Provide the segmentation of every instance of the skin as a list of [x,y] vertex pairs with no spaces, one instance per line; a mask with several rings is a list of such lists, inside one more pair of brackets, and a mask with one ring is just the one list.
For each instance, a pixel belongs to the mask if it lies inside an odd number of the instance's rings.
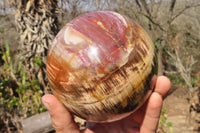
[[65,108],[63,104],[58,101],[55,96],[48,94],[43,96],[42,99],[43,103],[45,106],[49,111],[51,118],[53,126],[55,129],[57,133],[155,133],[157,129],[161,112],[163,100],[167,95],[170,89],[171,85],[170,80],[164,76],[159,76],[156,82],[155,88],[153,92],[149,98],[143,106],[135,112],[129,116],[121,120],[109,123],[97,123],[87,122],[86,127],[85,129],[80,131],[72,116],[72,114]]

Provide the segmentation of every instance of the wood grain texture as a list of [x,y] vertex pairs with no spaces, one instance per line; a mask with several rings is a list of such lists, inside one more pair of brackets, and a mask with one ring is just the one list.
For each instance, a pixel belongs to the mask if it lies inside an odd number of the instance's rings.
[[73,20],[64,27],[57,35],[49,51],[47,62],[47,70],[48,78],[54,92],[54,95],[65,104],[68,109],[75,114],[89,121],[103,122],[116,120],[128,115],[141,105],[147,98],[151,91],[150,86],[150,82],[153,75],[154,63],[155,57],[154,46],[151,40],[145,31],[137,24],[132,20],[115,12],[105,11],[98,11],[83,15]]

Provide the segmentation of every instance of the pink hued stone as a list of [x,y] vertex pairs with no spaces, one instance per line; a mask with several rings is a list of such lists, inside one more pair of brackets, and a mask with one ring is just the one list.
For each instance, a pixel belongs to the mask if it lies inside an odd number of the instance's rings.
[[98,11],[82,15],[74,19],[63,27],[56,37],[49,51],[47,59],[47,75],[54,94],[71,112],[89,121],[102,122],[114,121],[122,118],[128,115],[141,106],[148,97],[151,91],[150,82],[154,74],[152,71],[154,67],[154,46],[151,40],[145,31],[137,24],[132,20],[124,16],[114,12],[108,11]]

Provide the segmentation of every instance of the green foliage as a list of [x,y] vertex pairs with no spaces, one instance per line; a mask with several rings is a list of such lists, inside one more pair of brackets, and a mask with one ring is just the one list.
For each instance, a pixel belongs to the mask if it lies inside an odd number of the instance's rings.
[[4,86],[7,86],[8,84],[8,80],[9,79],[5,78],[1,80],[0,81],[0,94],[1,102],[0,103],[3,104],[3,101],[8,99],[9,97],[8,92],[8,88]]
[[167,125],[169,129],[169,132],[171,133],[175,132],[173,130],[173,126],[171,122],[167,122]]
[[155,41],[154,45],[157,50],[158,48],[158,43],[156,42]]
[[39,57],[35,57],[34,61],[33,61],[36,66],[40,67],[44,64],[42,64],[42,59]]
[[5,50],[6,50],[3,54],[2,58],[5,62],[9,63],[10,61],[10,50],[9,45],[7,40],[5,40]]
[[5,16],[0,14],[0,19],[4,17]]
[[167,117],[166,110],[163,108],[162,107],[161,113],[160,122],[161,124],[166,123]]
[[15,97],[13,97],[9,100],[7,105],[8,107],[9,108],[14,109],[17,105],[19,101],[19,98],[14,96]]
[[190,82],[192,86],[196,86],[194,85],[199,81],[199,77],[196,76],[195,78],[194,76]]
[[168,74],[167,77],[169,78],[173,85],[182,84],[186,83],[185,82],[184,80],[180,75],[176,74]]
[[159,127],[161,130],[165,130],[163,128],[167,127],[168,128],[170,133],[174,133],[173,130],[173,124],[172,123],[167,121],[167,117],[168,117],[166,113],[166,110],[163,108],[162,108],[159,122]]
[[5,31],[5,29],[4,28],[0,28],[0,33],[4,33]]
[[[46,108],[42,105],[41,98],[43,94],[43,92],[40,88],[40,84],[38,80],[36,79],[30,79],[29,77],[30,73],[24,69],[23,68],[23,64],[20,62],[18,62],[19,66],[14,69],[11,58],[10,49],[7,40],[5,40],[5,50],[1,50],[2,52],[2,58],[4,62],[3,67],[2,65],[3,70],[0,71],[0,120],[7,121],[11,123],[13,118],[14,120],[16,116],[23,118],[35,114],[45,111],[46,111]],[[35,62],[39,67],[41,64],[40,59],[36,58]],[[15,124],[11,124],[10,126],[14,125]]]

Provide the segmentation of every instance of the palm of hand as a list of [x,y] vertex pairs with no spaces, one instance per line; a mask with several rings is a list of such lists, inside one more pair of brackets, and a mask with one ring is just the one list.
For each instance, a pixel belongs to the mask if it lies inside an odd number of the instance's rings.
[[[81,132],[85,131],[83,132],[87,133],[92,133],[90,132],[99,133],[135,133],[139,132],[141,120],[142,120],[144,112],[141,110],[139,111],[138,109],[138,111],[128,117],[121,120],[109,123],[93,123],[87,122],[87,128]],[[141,113],[138,112],[142,111],[141,112]]]

